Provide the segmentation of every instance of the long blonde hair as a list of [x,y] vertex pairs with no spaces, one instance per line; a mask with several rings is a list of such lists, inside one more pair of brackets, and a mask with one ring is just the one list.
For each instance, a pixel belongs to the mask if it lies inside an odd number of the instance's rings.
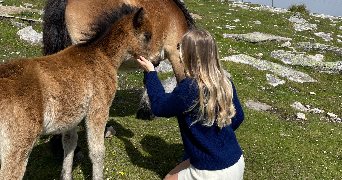
[[[234,117],[236,112],[232,101],[233,95],[232,83],[226,77],[219,60],[217,46],[214,39],[208,31],[204,30],[194,30],[192,31],[188,31],[183,37],[180,44],[180,57],[185,69],[186,77],[196,79],[199,87],[199,98],[197,104],[199,103],[199,115],[195,122],[201,121],[203,125],[211,127],[216,121],[218,127],[222,129],[224,127],[231,124],[231,118]],[[206,118],[201,118],[205,115]]]

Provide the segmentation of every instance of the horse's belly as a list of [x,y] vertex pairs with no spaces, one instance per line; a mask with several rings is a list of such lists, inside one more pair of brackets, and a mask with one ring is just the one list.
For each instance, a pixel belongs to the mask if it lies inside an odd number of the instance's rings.
[[87,110],[89,105],[88,100],[84,100],[83,102],[76,102],[75,104],[69,105],[71,104],[66,105],[61,103],[57,101],[52,98],[49,98],[46,102],[44,108],[44,120],[42,134],[56,134],[64,132],[69,130],[73,128],[79,124],[86,115],[87,114]]

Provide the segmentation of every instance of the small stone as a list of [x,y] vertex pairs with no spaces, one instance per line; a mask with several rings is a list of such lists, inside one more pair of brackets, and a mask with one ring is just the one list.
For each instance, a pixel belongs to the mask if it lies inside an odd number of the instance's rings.
[[321,110],[317,108],[313,108],[315,109],[310,109],[309,112],[313,114],[319,114],[324,112],[324,110]]
[[105,138],[110,138],[114,136],[115,136],[116,132],[112,126],[108,126],[110,127],[106,127],[105,131],[104,135],[105,133],[104,137],[105,135]]
[[337,118],[337,115],[336,115],[332,113],[328,112],[327,115],[331,118]]
[[235,29],[236,27],[237,26],[226,25],[225,27],[228,29]]
[[285,84],[285,81],[280,79],[280,78],[277,77],[271,74],[266,74],[266,79],[267,79],[269,84],[275,87],[282,84]]
[[295,102],[290,106],[292,107],[303,112],[307,112],[308,110],[308,108],[303,105],[299,102]]
[[256,23],[254,24],[261,24],[261,22],[257,20],[252,22]]
[[273,107],[264,103],[258,102],[256,102],[252,100],[247,100],[249,101],[245,102],[245,104],[248,108],[259,111],[266,111],[272,108]]
[[291,42],[288,41],[284,43],[280,46],[283,47],[290,47],[291,46]]
[[29,7],[33,7],[33,4],[27,3],[23,3],[24,6]]
[[310,92],[310,95],[316,95],[316,93],[314,92]]
[[304,113],[297,113],[297,119],[301,119],[306,120],[308,119],[306,118]]
[[341,118],[336,118],[336,122],[341,123]]
[[13,21],[11,21],[11,23],[14,27],[19,28],[25,27],[28,25],[25,25],[25,24]]
[[263,55],[263,53],[259,53],[255,55],[257,56],[256,57],[259,59],[261,59]]

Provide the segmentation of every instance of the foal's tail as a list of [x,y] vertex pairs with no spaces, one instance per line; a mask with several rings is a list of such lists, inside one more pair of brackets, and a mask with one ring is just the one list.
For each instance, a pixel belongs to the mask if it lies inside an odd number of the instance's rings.
[[66,48],[71,45],[71,40],[68,34],[65,21],[65,11],[67,3],[67,0],[47,0],[46,6],[45,6],[44,10],[44,14],[43,21],[44,19],[43,30],[43,55],[48,55],[56,53]]
[[187,9],[184,5],[184,3],[183,3],[179,0],[173,0],[179,8],[180,8],[184,15],[186,19],[188,25],[188,29],[191,30],[197,29],[196,25],[194,20]]

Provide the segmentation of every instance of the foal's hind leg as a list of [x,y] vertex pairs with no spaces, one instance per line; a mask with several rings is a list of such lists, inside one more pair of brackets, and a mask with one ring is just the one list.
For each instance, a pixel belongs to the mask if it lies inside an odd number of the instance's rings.
[[93,165],[93,180],[102,180],[103,178],[103,170],[105,154],[104,137],[104,132],[109,112],[109,105],[107,109],[106,108],[94,110],[88,114],[88,117],[86,118],[87,136],[89,151],[89,155]]
[[[23,178],[26,168],[30,152],[31,152],[34,143],[23,144],[10,142],[11,144],[2,145],[1,151],[2,155],[1,156],[1,162],[0,179],[3,180],[19,180]],[[25,140],[22,142],[26,142]]]
[[74,128],[62,134],[62,139],[64,152],[64,156],[62,173],[60,178],[64,180],[69,180],[73,179],[72,174],[72,166],[74,154],[74,150],[76,149],[78,136],[77,133],[77,127],[74,127]]

